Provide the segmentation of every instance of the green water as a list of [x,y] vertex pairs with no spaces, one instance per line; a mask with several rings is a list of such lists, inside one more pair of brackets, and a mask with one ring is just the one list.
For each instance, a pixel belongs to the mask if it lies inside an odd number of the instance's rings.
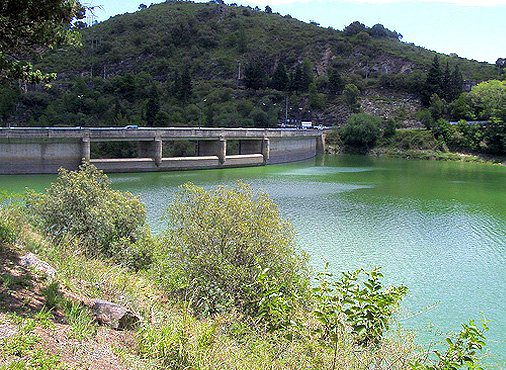
[[[279,205],[283,215],[296,225],[300,246],[310,253],[313,265],[319,269],[327,260],[334,272],[365,267],[381,266],[389,282],[406,284],[410,290],[404,302],[400,317],[403,327],[418,329],[420,341],[427,342],[435,335],[459,329],[459,324],[471,318],[480,318],[482,311],[490,321],[489,348],[495,355],[495,360],[504,365],[506,351],[506,168],[496,166],[453,162],[413,161],[348,156],[340,157],[327,156],[299,163],[266,167],[167,173],[125,174],[111,176],[115,188],[130,191],[140,196],[147,206],[150,222],[156,230],[164,226],[160,219],[178,185],[190,181],[207,187],[219,184],[230,184],[240,178],[255,188],[267,191]],[[55,176],[0,176],[0,190],[21,191],[26,187],[42,190]]]

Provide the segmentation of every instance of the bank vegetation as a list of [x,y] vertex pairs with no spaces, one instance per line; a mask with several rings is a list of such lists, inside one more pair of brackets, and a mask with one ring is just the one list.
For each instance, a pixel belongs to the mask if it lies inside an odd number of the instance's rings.
[[[86,164],[74,172],[62,170],[53,184],[42,194],[29,192],[21,197],[4,197],[0,216],[0,369],[42,369],[103,367],[117,369],[442,369],[479,368],[484,356],[486,323],[465,323],[460,332],[449,336],[437,353],[417,345],[414,333],[403,330],[397,319],[399,306],[408,289],[404,286],[386,286],[380,269],[345,272],[336,276],[325,270],[315,274],[309,266],[307,255],[296,245],[294,227],[281,216],[275,203],[265,194],[257,192],[246,184],[207,190],[191,184],[184,184],[167,210],[164,231],[154,236],[147,225],[145,207],[136,196],[111,189],[109,179],[94,167]],[[138,319],[124,325],[118,331],[104,325],[86,303],[97,299],[123,306]],[[30,267],[23,263],[31,252],[38,262]]]

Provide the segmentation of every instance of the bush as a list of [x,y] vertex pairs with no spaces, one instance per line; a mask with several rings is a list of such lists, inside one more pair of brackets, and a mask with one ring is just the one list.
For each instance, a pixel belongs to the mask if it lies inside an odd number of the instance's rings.
[[385,138],[390,138],[394,136],[396,132],[397,127],[397,123],[392,119],[389,119],[385,121],[382,126],[383,130],[383,132],[382,136]]
[[294,231],[291,224],[281,218],[277,206],[266,194],[254,194],[249,186],[239,182],[235,187],[220,187],[207,191],[200,187],[190,184],[184,185],[168,210],[168,226],[161,246],[157,254],[155,266],[161,284],[171,292],[180,294],[191,301],[195,311],[200,314],[204,314],[227,311],[234,307],[244,313],[254,316],[258,314],[263,291],[258,272],[268,269],[270,282],[274,281],[276,285],[285,295],[292,296],[305,289],[307,283],[305,258],[296,252],[294,241]]
[[380,126],[382,121],[379,117],[362,113],[358,114],[353,114],[346,123],[340,130],[340,136],[344,144],[349,147],[353,147],[359,149],[367,149],[374,146],[380,134]]
[[347,105],[351,110],[352,112],[356,112],[360,111],[360,101],[359,103],[360,92],[359,88],[354,84],[350,83],[351,84],[346,84],[343,93],[344,98]]
[[[328,339],[337,340],[336,336],[341,325],[345,324],[349,326],[357,344],[364,346],[372,344],[378,344],[389,327],[389,321],[407,291],[405,286],[390,287],[385,288],[380,280],[383,276],[379,269],[369,271],[361,270],[343,273],[339,280],[332,282],[328,280],[334,276],[327,272],[319,273],[317,280],[319,284],[314,289],[314,294],[316,305],[314,312],[316,317],[323,327],[323,337]],[[341,319],[344,315],[344,324]]]
[[133,243],[143,234],[146,214],[145,208],[138,198],[129,193],[121,193],[110,188],[110,182],[105,174],[92,165],[88,164],[82,164],[78,171],[68,171],[62,168],[57,179],[42,195],[30,191],[27,195],[26,202],[29,214],[33,215],[33,221],[50,235],[59,239],[66,238],[77,241],[84,251],[92,255],[112,256],[112,250],[111,246],[124,238]]

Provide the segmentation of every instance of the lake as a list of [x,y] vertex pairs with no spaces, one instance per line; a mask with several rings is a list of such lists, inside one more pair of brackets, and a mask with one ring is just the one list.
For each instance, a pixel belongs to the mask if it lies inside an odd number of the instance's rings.
[[[313,265],[318,271],[327,260],[333,272],[381,266],[388,283],[408,285],[409,291],[398,318],[404,327],[417,329],[421,342],[427,343],[436,335],[459,329],[459,325],[471,318],[479,320],[482,314],[490,321],[489,348],[495,355],[494,361],[506,366],[506,167],[458,162],[414,161],[353,156],[321,156],[312,160],[290,164],[253,168],[176,172],[111,175],[114,188],[127,190],[139,195],[147,207],[151,225],[157,230],[163,228],[162,216],[178,186],[189,181],[208,187],[220,184],[232,184],[239,179],[269,193],[279,205],[283,216],[291,220],[297,229],[299,245],[310,254]],[[0,176],[0,190],[21,192],[26,186],[41,191],[55,176]]]

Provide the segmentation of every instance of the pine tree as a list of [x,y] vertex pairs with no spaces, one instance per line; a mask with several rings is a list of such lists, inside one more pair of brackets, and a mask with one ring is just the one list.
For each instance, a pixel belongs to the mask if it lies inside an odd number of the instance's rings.
[[309,90],[309,86],[313,81],[313,77],[312,66],[310,62],[309,61],[305,61],[302,65],[301,86],[301,91],[306,92]]
[[297,65],[292,82],[291,81],[291,86],[294,91],[303,92],[308,92],[309,86],[313,81],[312,68],[310,62],[306,61],[304,63]]
[[428,106],[430,102],[430,99],[433,94],[437,94],[438,96],[442,96],[442,91],[441,87],[442,79],[442,74],[440,66],[439,59],[438,55],[436,54],[433,60],[432,66],[429,70],[425,84],[422,93],[422,103],[426,106]]
[[458,65],[455,65],[453,72],[451,76],[451,84],[452,88],[451,99],[452,101],[458,98],[462,92],[463,88],[463,84],[464,82],[462,74]]
[[335,66],[331,66],[328,72],[328,92],[333,95],[336,95],[343,91],[344,85],[342,78],[337,67]]
[[177,71],[174,78],[174,89],[173,93],[175,97],[179,100],[183,102],[187,102],[191,98],[192,92],[192,80],[189,68],[186,65],[179,74]]
[[263,67],[261,63],[258,59],[253,59],[248,62],[245,68],[244,73],[244,83],[247,88],[256,90],[260,89],[264,87],[265,73]]
[[285,66],[283,63],[279,63],[272,77],[271,82],[271,87],[276,90],[280,91],[284,91],[287,89],[289,80]]
[[300,64],[296,66],[296,68],[292,78],[291,85],[292,90],[295,91],[302,91],[303,86],[302,79],[302,68]]
[[442,96],[440,96],[448,102],[451,102],[453,99],[453,91],[452,78],[449,65],[449,63],[447,60],[445,70],[442,76],[441,83]]

